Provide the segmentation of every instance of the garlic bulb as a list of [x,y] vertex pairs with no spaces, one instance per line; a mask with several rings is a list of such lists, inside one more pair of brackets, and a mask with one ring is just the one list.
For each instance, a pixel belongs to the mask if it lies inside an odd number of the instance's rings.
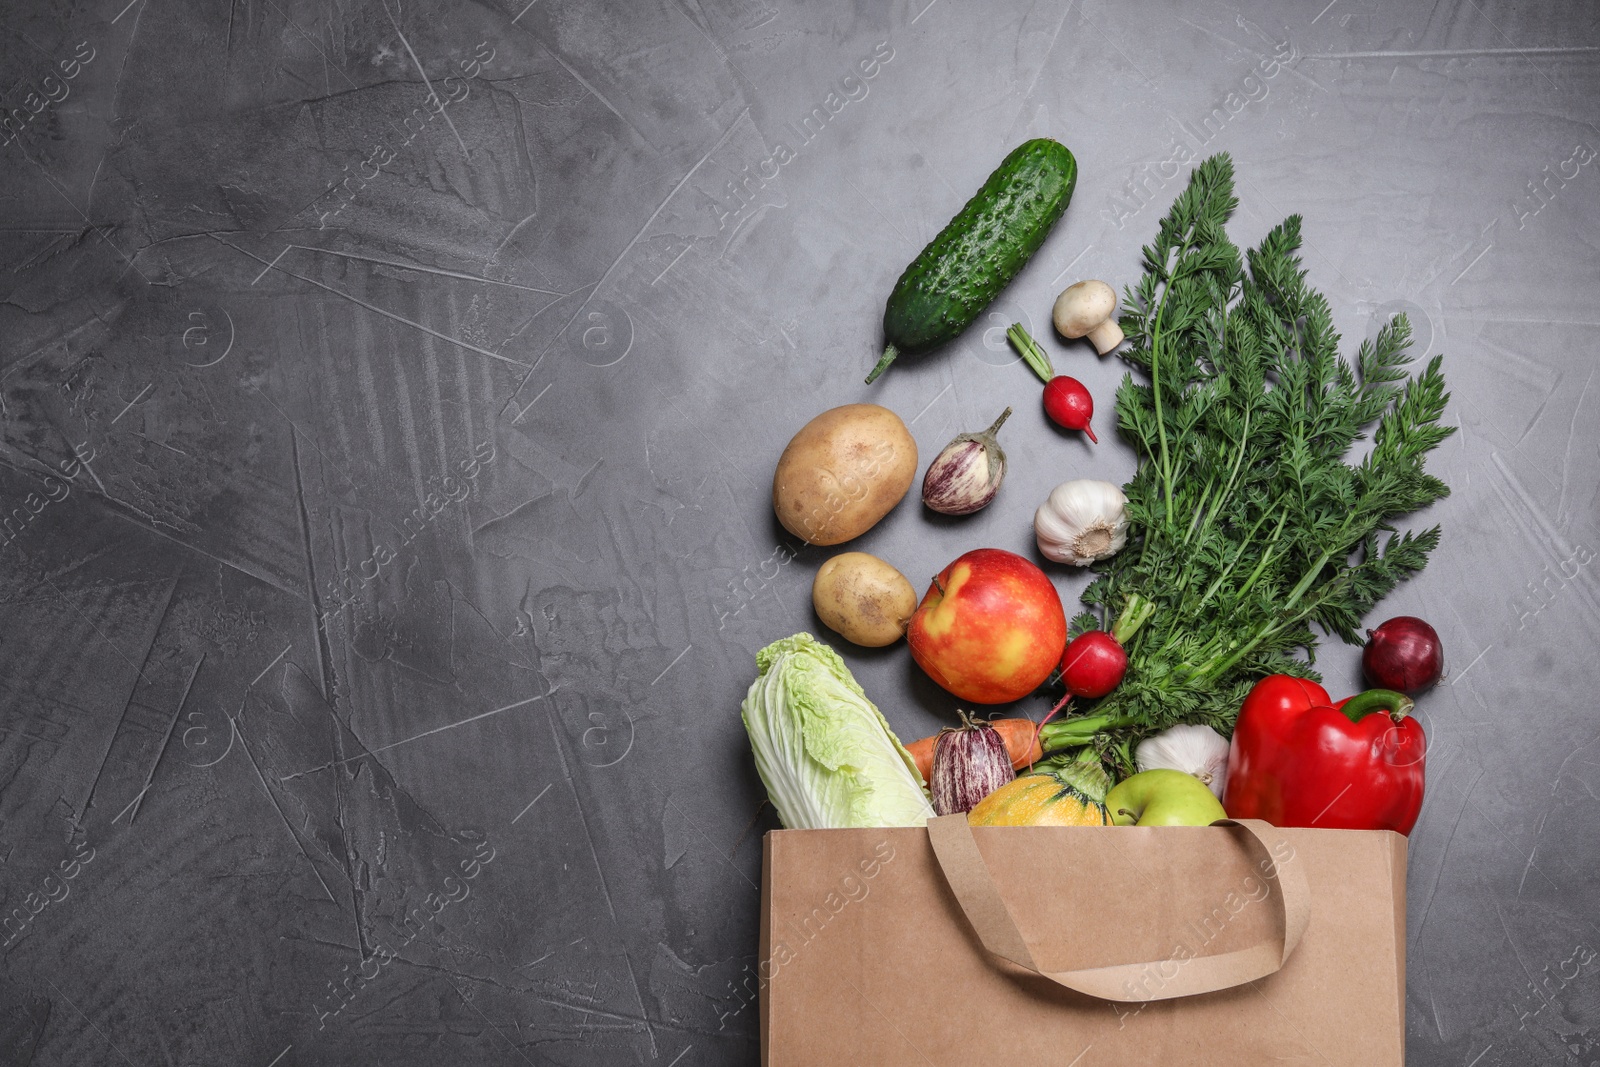
[[1208,725],[1181,724],[1140,742],[1135,751],[1136,764],[1139,771],[1163,768],[1176,770],[1194,775],[1207,785],[1220,801],[1226,783],[1229,752],[1229,742]]
[[1082,479],[1065,482],[1057,486],[1036,513],[1034,524],[1039,551],[1051,560],[1080,566],[1112,556],[1126,545],[1128,524],[1125,514],[1126,498],[1118,486],[1099,480]]

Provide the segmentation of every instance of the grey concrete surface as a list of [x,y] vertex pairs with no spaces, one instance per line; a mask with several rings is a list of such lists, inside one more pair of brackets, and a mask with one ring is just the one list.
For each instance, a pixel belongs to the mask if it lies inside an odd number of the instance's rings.
[[[1391,311],[1409,311],[1428,350],[1445,352],[1456,427],[1436,466],[1456,492],[1432,511],[1446,537],[1429,570],[1379,609],[1428,617],[1445,637],[1452,673],[1421,707],[1432,741],[1428,801],[1411,841],[1407,933],[1408,1061],[1416,1065],[1600,1064],[1600,718],[1595,711],[1600,393],[1594,378],[1600,229],[1600,22],[1592,6],[1498,0],[1141,3],[481,0],[10,0],[0,11],[0,422],[0,911],[0,1063],[39,1065],[754,1064],[760,835],[772,825],[736,713],[760,646],[815,622],[807,590],[824,551],[797,547],[769,510],[771,467],[793,429],[824,407],[870,399],[902,413],[925,456],[1017,403],[1006,437],[1014,467],[996,504],[964,523],[934,523],[910,500],[858,543],[921,581],[968,547],[1031,550],[1032,509],[1067,474],[1123,480],[1133,456],[1107,432],[1118,366],[1048,335],[1052,296],[1077,277],[1125,284],[1194,157],[1229,151],[1241,176],[1235,240],[1252,242],[1290,211],[1304,214],[1309,266],[1351,347]],[[1064,140],[1082,167],[1074,203],[1035,261],[967,337],[866,387],[885,296],[901,269],[1015,143],[1036,134]],[[1102,402],[1099,447],[1053,433],[997,327],[1021,319]],[[902,648],[846,656],[904,738],[949,722],[952,702],[920,677]],[[1323,658],[1334,689],[1355,685],[1357,650],[1335,646]],[[1050,572],[1071,604],[1085,579],[1058,566]]]

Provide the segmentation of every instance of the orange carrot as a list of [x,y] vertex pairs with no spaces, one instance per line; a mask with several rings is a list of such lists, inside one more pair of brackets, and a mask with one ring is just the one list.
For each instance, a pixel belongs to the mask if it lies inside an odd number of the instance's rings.
[[997,729],[1006,743],[1014,770],[1024,770],[1043,758],[1042,746],[1039,741],[1037,724],[1026,718],[990,719],[990,725]]
[[931,771],[935,747],[939,735],[935,735],[908,743],[904,746],[912,756],[924,782],[931,783]]
[[[1026,718],[987,719],[987,723],[998,731],[1005,742],[1014,770],[1022,771],[1042,758],[1043,752],[1037,736],[1038,724]],[[925,781],[930,781],[935,748],[938,734],[909,743],[905,746],[913,758]]]

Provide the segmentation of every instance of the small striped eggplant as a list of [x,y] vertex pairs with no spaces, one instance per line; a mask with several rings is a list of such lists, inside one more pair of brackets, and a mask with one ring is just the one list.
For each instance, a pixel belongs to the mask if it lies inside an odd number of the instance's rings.
[[940,815],[969,812],[990,793],[1014,780],[1015,774],[1005,742],[1001,734],[986,722],[974,719],[962,710],[960,727],[942,730],[935,743],[930,785],[935,812]]
[[988,429],[978,433],[962,433],[952,440],[933,460],[926,471],[922,491],[923,503],[932,510],[946,515],[968,515],[980,510],[994,499],[1003,480],[1006,458],[995,436],[1012,411],[1009,406]]

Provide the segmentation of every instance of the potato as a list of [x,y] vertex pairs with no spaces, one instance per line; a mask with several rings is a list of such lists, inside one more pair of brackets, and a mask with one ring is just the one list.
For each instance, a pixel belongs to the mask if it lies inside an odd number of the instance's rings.
[[883,518],[907,493],[918,466],[916,443],[900,418],[890,410],[873,404],[850,404],[824,411],[806,424],[789,442],[778,462],[773,483],[773,505],[780,523],[792,534],[811,544],[826,546],[837,544],[861,535]]
[[917,605],[916,594],[910,582],[892,565],[865,552],[846,552],[828,559],[817,572],[812,591],[813,606],[823,623],[851,642],[866,647],[882,647],[893,643],[902,637]]

